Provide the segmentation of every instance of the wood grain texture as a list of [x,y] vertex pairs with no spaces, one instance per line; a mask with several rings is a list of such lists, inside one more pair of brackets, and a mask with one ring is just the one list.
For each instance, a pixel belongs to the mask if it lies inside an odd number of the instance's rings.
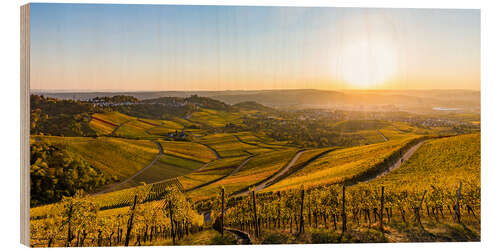
[[21,195],[20,218],[21,222],[20,231],[20,235],[21,243],[29,247],[30,239],[30,225],[29,221],[30,217],[30,191],[29,160],[30,155],[29,148],[29,122],[30,108],[29,104],[30,76],[30,4],[21,6],[20,21],[20,54],[21,58],[20,63],[20,81],[21,117],[21,156]]

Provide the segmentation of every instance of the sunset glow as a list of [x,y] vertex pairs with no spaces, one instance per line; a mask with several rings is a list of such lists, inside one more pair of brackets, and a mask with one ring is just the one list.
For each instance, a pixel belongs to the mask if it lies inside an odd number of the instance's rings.
[[480,89],[480,54],[479,46],[480,15],[479,10],[325,8],[206,6],[59,4],[32,4],[31,30],[31,85],[33,89],[64,90],[219,90],[286,89]]
[[382,40],[373,41],[359,40],[342,49],[340,56],[341,64],[341,73],[342,79],[354,88],[369,88],[385,82],[397,72],[397,58],[395,52],[388,43],[386,43]]

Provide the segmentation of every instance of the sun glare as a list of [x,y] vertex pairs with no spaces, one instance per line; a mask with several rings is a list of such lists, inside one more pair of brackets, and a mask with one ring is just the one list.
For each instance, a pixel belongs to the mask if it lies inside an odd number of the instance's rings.
[[381,40],[361,40],[347,45],[341,50],[340,61],[340,75],[342,80],[356,88],[370,88],[376,85],[384,83],[396,73],[397,63],[397,59],[395,51],[392,46],[392,43]]

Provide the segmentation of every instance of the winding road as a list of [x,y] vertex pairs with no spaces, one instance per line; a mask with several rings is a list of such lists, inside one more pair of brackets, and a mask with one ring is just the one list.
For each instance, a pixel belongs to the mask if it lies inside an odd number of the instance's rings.
[[290,169],[296,162],[299,158],[305,151],[303,150],[298,152],[297,153],[297,154],[289,161],[287,165],[272,176],[268,179],[259,184],[255,187],[256,191],[262,190],[263,189],[267,187],[272,183],[278,178],[280,177]]
[[[263,181],[255,186],[255,191],[258,191],[263,189],[267,187],[273,183],[276,179],[280,177],[288,171],[296,162],[303,152],[306,152],[303,150],[301,150],[292,158],[285,167],[281,168],[278,172],[274,173],[271,177]],[[232,196],[237,196],[235,197],[246,195],[249,191],[247,187],[246,189],[242,191],[238,191],[232,194]]]

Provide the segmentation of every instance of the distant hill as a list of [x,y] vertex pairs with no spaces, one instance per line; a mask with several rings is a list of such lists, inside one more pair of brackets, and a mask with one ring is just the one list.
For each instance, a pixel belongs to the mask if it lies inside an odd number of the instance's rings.
[[234,104],[233,107],[237,108],[241,110],[254,110],[261,111],[270,112],[274,111],[274,109],[263,105],[258,103],[254,101],[245,101],[247,102],[242,102]]
[[[240,103],[253,102],[266,106],[276,108],[336,108],[369,109],[375,107],[381,107],[385,105],[393,105],[401,109],[421,109],[430,110],[434,107],[449,107],[466,109],[470,110],[480,110],[480,91],[468,90],[344,90],[340,91],[326,90],[302,89],[294,89],[290,90],[263,90],[241,91],[168,91],[146,92],[86,92],[72,93],[68,92],[60,93],[55,93],[31,91],[34,93],[57,98],[86,100],[101,96],[128,95],[133,96],[141,100],[158,98],[163,97],[174,97],[187,98],[194,95],[201,97],[208,97],[232,105]],[[212,103],[222,109],[224,105]]]

